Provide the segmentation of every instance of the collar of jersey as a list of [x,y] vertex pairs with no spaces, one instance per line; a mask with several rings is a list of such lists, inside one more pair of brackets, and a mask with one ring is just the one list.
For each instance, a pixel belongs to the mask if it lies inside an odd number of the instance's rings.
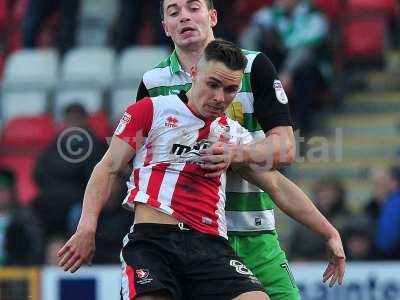
[[183,70],[179,62],[176,52],[174,49],[170,56],[170,67],[172,74],[175,74],[180,72],[183,71]]

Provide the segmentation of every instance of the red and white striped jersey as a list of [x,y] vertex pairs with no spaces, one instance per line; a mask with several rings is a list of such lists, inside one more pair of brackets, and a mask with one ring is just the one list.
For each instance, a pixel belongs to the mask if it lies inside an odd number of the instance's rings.
[[251,134],[237,122],[230,119],[225,115],[213,120],[204,120],[195,115],[183,101],[176,95],[145,98],[138,102],[129,106],[123,116],[114,134],[124,140],[137,150],[133,163],[133,170],[128,187],[128,193],[123,203],[124,208],[134,209],[134,202],[144,203],[160,211],[170,215],[200,232],[227,237],[227,231],[225,217],[225,174],[215,178],[206,178],[203,171],[197,162],[200,156],[199,150],[206,148],[218,141],[239,144],[252,142]]

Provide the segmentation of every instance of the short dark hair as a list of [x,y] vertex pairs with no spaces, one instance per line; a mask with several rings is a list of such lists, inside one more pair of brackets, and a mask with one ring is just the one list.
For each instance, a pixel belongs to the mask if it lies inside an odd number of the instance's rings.
[[[165,0],[160,0],[160,12],[161,20],[164,20],[164,4]],[[204,0],[209,10],[214,9],[214,7],[213,0]]]
[[87,116],[87,112],[83,105],[78,102],[74,103],[72,103],[64,108],[64,114],[65,116],[70,114],[73,113],[78,113],[82,115],[83,116]]
[[209,43],[206,47],[204,51],[204,57],[205,61],[215,61],[224,63],[228,68],[235,71],[238,70],[245,70],[247,63],[247,59],[240,48],[233,43],[222,39],[215,39]]

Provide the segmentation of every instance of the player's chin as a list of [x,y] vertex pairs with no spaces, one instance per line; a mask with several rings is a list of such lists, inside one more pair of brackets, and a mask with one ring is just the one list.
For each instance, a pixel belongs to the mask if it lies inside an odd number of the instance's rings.
[[196,36],[189,36],[191,37],[182,38],[180,41],[180,45],[184,47],[186,46],[190,46],[196,44],[201,41],[200,37]]
[[215,119],[219,117],[220,115],[219,113],[209,112],[210,113],[206,113],[205,116],[207,119]]

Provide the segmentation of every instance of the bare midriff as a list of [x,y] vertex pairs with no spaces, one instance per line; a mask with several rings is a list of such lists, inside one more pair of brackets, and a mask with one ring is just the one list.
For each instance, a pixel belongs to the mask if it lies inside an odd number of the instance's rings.
[[178,224],[177,220],[171,216],[167,214],[157,210],[145,204],[141,203],[135,203],[135,224],[144,223],[168,224]]

